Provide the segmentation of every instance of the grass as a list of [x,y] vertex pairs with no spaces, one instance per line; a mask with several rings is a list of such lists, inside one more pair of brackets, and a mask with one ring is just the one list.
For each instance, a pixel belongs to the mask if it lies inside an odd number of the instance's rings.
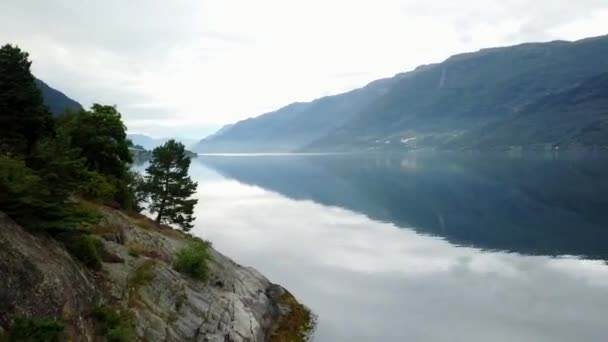
[[134,225],[146,230],[150,230],[159,232],[168,237],[179,239],[190,239],[191,235],[181,231],[175,229],[169,226],[160,224],[148,217],[140,213],[133,212],[129,212],[128,215],[130,222]]
[[156,266],[156,262],[153,260],[147,260],[134,270],[130,278],[128,283],[130,288],[136,291],[138,291],[141,287],[146,285],[150,283],[154,278],[154,267]]
[[210,258],[208,250],[210,246],[209,242],[198,239],[192,239],[192,241],[185,247],[179,250],[175,255],[174,268],[180,272],[188,275],[196,279],[202,280],[206,280],[209,271],[208,264],[209,258]]
[[82,262],[88,267],[94,269],[99,269],[101,266],[101,254],[103,250],[103,243],[96,238],[86,233],[78,232],[66,232],[55,237],[63,242],[68,252]]
[[289,312],[281,317],[278,326],[272,334],[270,338],[270,342],[302,342],[311,341],[316,324],[316,316],[307,308],[298,302],[293,295],[286,291],[279,297],[279,303],[288,307],[289,308]]
[[129,297],[128,302],[128,307],[135,307],[140,298],[139,292],[141,288],[149,284],[153,280],[155,276],[154,271],[156,264],[155,260],[149,259],[145,261],[133,271],[128,280]]
[[10,329],[8,341],[31,342],[55,342],[64,341],[63,336],[64,326],[62,323],[55,320],[45,319],[39,319],[17,318]]
[[135,340],[134,336],[132,320],[129,314],[123,311],[115,310],[108,306],[99,306],[94,310],[93,315],[99,325],[98,333],[108,342],[129,342]]
[[143,244],[139,242],[132,242],[127,244],[128,252],[128,254],[134,257],[138,257],[148,251],[148,248]]

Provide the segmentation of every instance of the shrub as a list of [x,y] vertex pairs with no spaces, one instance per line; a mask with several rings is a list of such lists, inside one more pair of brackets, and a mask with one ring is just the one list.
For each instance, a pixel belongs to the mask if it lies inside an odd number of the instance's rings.
[[154,278],[154,269],[156,262],[152,260],[148,260],[136,268],[129,280],[129,285],[132,289],[137,290],[141,287],[151,282]]
[[43,319],[37,319],[17,318],[11,327],[9,335],[10,335],[9,341],[30,342],[58,342],[62,340],[62,337],[64,328],[63,324],[55,320]]
[[88,176],[86,180],[79,186],[78,191],[79,194],[88,199],[103,201],[107,201],[113,199],[116,192],[116,188],[109,182],[107,178],[97,172],[88,172]]
[[118,311],[106,306],[99,306],[94,311],[93,315],[99,324],[99,333],[104,337],[107,342],[128,342],[134,340],[132,321],[131,317],[125,312]]
[[189,243],[189,246],[183,248],[176,253],[176,256],[174,266],[177,271],[190,275],[194,278],[202,280],[206,279],[208,272],[209,251],[208,250],[210,245],[209,242],[197,239]]
[[103,249],[103,245],[101,241],[90,235],[82,233],[66,233],[58,236],[59,240],[63,241],[68,251],[79,260],[89,267],[96,269],[100,268],[101,264],[101,256]]
[[132,242],[128,244],[128,254],[133,257],[138,257],[143,254],[147,253],[147,247],[143,244],[139,242]]

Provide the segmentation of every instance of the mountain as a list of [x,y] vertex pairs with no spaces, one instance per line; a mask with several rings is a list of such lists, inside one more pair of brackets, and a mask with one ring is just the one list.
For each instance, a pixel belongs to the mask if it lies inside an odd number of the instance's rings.
[[127,137],[129,139],[133,142],[134,145],[139,145],[143,147],[147,150],[151,150],[158,146],[162,145],[169,140],[174,139],[184,144],[187,148],[196,142],[194,139],[173,137],[174,138],[155,138],[147,135],[141,134],[128,134]]
[[496,148],[506,148],[514,145],[544,148],[564,147],[608,146],[608,73],[603,73],[575,85],[570,88],[542,98],[538,101],[524,108],[515,115],[507,120],[502,120],[470,132],[453,142],[458,146],[478,149],[488,146]]
[[[373,149],[379,146],[385,149],[419,148],[423,147],[447,149],[469,147],[497,148],[503,145],[520,145],[530,143],[529,135],[544,131],[551,125],[551,134],[547,134],[541,139],[534,139],[535,143],[558,145],[562,136],[575,134],[579,126],[585,126],[600,118],[596,115],[607,114],[596,98],[581,98],[580,102],[570,104],[568,110],[556,110],[550,118],[542,104],[548,101],[557,104],[566,100],[576,92],[575,88],[589,81],[584,87],[595,86],[591,79],[608,71],[608,59],[604,58],[608,52],[608,36],[572,42],[557,41],[548,43],[526,44],[504,48],[485,49],[475,53],[454,56],[440,64],[428,66],[402,79],[383,97],[364,109],[350,122],[310,145],[309,149],[334,150]],[[492,134],[488,127],[500,126],[504,137],[500,146],[476,143],[481,133]],[[524,115],[529,117],[525,120],[521,120]],[[596,141],[588,141],[592,146]]]
[[544,43],[530,43],[507,47],[487,49],[453,56],[441,63],[421,66],[410,72],[399,74],[392,78],[373,82],[365,87],[343,94],[321,98],[309,103],[297,103],[258,117],[239,122],[221,135],[202,140],[197,146],[198,151],[230,152],[297,151],[405,150],[422,148],[445,149],[503,149],[517,145],[527,147],[605,146],[606,94],[603,75],[608,73],[608,35],[573,42],[559,41]]
[[273,112],[267,113],[255,118],[249,118],[223,128],[215,134],[204,139],[194,146],[196,152],[282,152],[295,150],[307,145],[320,138],[349,121],[359,109],[365,107],[388,91],[395,79],[383,79],[371,83],[365,87],[348,92],[343,94],[321,98],[310,102],[291,104]]
[[56,89],[52,88],[40,79],[34,79],[43,96],[44,101],[53,115],[58,115],[62,113],[67,109],[73,110],[77,110],[82,109],[82,106],[77,102]]

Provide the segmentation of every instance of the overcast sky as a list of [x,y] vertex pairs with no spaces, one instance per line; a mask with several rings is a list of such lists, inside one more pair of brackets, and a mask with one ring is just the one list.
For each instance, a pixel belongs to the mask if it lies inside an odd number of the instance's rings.
[[608,0],[369,0],[307,0],[303,1],[271,0],[0,0],[0,43],[15,43],[32,54],[34,75],[87,106],[95,102],[118,105],[131,131],[159,136],[176,135],[201,137],[223,124],[258,115],[296,101],[303,101],[360,87],[373,80],[412,69],[418,65],[441,61],[456,53],[524,42],[563,39],[571,40],[608,33]]

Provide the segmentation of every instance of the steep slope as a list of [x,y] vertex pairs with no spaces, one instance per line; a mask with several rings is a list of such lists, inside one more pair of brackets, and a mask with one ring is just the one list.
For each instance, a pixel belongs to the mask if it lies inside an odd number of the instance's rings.
[[45,103],[53,115],[58,115],[62,113],[67,109],[74,110],[82,109],[82,106],[77,102],[56,89],[52,88],[40,79],[35,79],[36,83],[42,93]]
[[197,152],[276,152],[291,151],[303,147],[345,123],[355,115],[359,109],[364,107],[385,93],[395,81],[392,79],[374,81],[365,87],[343,94],[321,98],[311,102],[291,104],[273,112],[241,121],[223,128],[215,134],[200,141],[193,149]]
[[[541,111],[550,109],[533,105],[552,98],[555,105],[573,95],[569,91],[587,81],[608,71],[608,35],[574,42],[559,41],[523,44],[509,47],[485,49],[477,52],[456,55],[441,63],[422,66],[410,72],[399,74],[392,78],[373,82],[365,87],[343,94],[326,97],[307,103],[295,103],[270,113],[238,122],[199,142],[194,149],[201,152],[343,151],[381,149],[399,150],[417,148],[433,148],[448,149],[475,148],[493,132],[502,136],[489,146],[497,148],[507,145],[547,143],[557,145],[565,143],[560,138],[581,129],[580,125],[598,121],[602,105],[597,99],[585,98],[569,105],[567,110],[552,110],[552,132],[544,140],[532,139],[525,137],[542,130],[549,116]],[[569,142],[586,141],[587,145],[602,144],[597,138],[599,134],[591,128],[582,135],[594,134],[595,138],[579,137]],[[586,90],[598,84],[589,83]],[[533,127],[520,128],[524,123]]]
[[577,84],[570,89],[546,96],[537,102],[522,109],[520,113],[511,118],[472,131],[455,140],[454,145],[464,148],[487,149],[505,149],[512,146],[536,147],[540,149],[567,147],[571,148],[608,147],[608,73],[604,73]]
[[[389,92],[362,110],[354,119],[310,145],[308,149],[335,150],[371,149],[380,148],[401,149],[411,147],[433,147],[450,148],[453,138],[461,142],[460,136],[489,124],[501,122],[505,125],[516,115],[524,110],[532,110],[529,106],[549,95],[562,92],[597,75],[608,71],[608,35],[574,42],[559,41],[547,43],[526,44],[510,47],[488,49],[473,53],[454,56],[442,63],[421,68],[401,78]],[[579,103],[570,108],[571,113],[589,109],[590,104]],[[551,119],[560,122],[565,119],[557,112]],[[566,135],[566,131],[558,130],[554,136]],[[512,138],[517,140],[518,131],[512,131]],[[542,125],[542,120],[535,123]]]
[[[0,341],[5,341],[16,319],[21,318],[54,320],[63,326],[63,341],[124,341],[120,339],[99,336],[102,323],[94,312],[103,306],[116,308],[128,313],[128,317],[123,317],[133,329],[132,341],[276,341],[273,333],[301,327],[290,326],[290,313],[295,310],[306,310],[283,288],[272,283],[254,269],[241,266],[211,248],[210,274],[208,281],[199,281],[176,271],[173,266],[175,254],[192,240],[191,236],[166,227],[159,226],[144,218],[130,217],[119,211],[99,206],[102,221],[92,231],[100,245],[103,263],[100,270],[91,270],[67,253],[62,245],[49,237],[31,235],[0,211]],[[139,253],[133,253],[133,246],[138,246]]]

